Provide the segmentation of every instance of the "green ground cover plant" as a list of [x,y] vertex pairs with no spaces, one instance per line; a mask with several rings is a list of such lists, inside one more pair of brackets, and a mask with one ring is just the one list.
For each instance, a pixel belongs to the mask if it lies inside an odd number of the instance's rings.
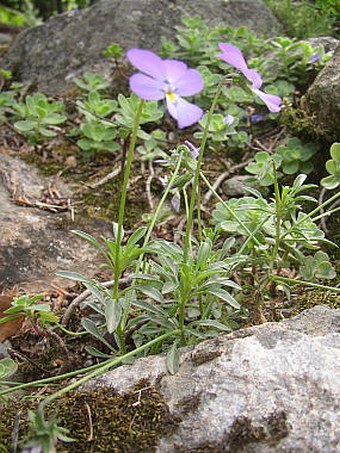
[[[324,244],[331,249],[337,247],[326,236],[319,221],[339,211],[339,193],[330,193],[319,203],[308,192],[319,187],[306,179],[313,169],[313,159],[319,148],[297,137],[276,148],[255,152],[252,139],[260,127],[267,128],[278,124],[282,110],[291,108],[294,90],[304,87],[312,69],[319,70],[331,56],[288,38],[262,40],[244,26],[235,31],[225,26],[209,27],[200,17],[184,18],[175,43],[164,40],[161,55],[142,49],[130,49],[124,60],[117,46],[110,46],[107,55],[116,59],[129,75],[129,89],[113,96],[112,85],[98,75],[89,73],[74,81],[78,91],[70,109],[63,101],[47,98],[43,93],[27,94],[22,100],[20,90],[4,89],[0,95],[0,112],[3,123],[13,122],[16,129],[33,142],[40,144],[59,134],[75,139],[86,161],[105,150],[117,155],[122,148],[122,179],[118,212],[112,214],[113,226],[112,237],[96,237],[77,229],[73,233],[88,242],[103,257],[103,264],[113,278],[109,285],[73,272],[60,271],[58,275],[82,284],[93,297],[86,303],[91,312],[81,320],[82,331],[72,332],[42,304],[36,303],[41,296],[16,298],[1,323],[19,315],[56,336],[58,331],[77,336],[91,334],[104,348],[91,346],[86,350],[100,360],[94,365],[57,376],[32,382],[14,383],[8,380],[15,370],[15,362],[6,360],[0,362],[0,397],[28,387],[44,385],[61,379],[82,376],[40,400],[37,410],[30,413],[30,432],[25,446],[53,453],[58,441],[69,442],[67,427],[60,425],[57,417],[50,417],[46,409],[50,404],[89,380],[135,357],[165,352],[169,373],[177,373],[179,366],[180,348],[237,328],[249,314],[242,302],[249,293],[259,309],[276,294],[282,293],[289,299],[298,285],[339,293],[340,289],[330,283],[337,276],[328,254],[320,249]],[[125,233],[126,209],[133,166],[140,162],[158,165],[158,180],[162,189],[159,199],[144,225]],[[206,166],[211,158],[244,154],[253,151],[247,162],[237,157],[237,163],[252,175],[240,198],[223,197],[207,175]],[[183,215],[184,227],[176,239],[159,238],[153,233],[169,200],[174,213]],[[338,157],[339,143],[331,146],[331,159],[325,164],[328,175],[320,181],[326,191],[335,189],[339,185]],[[206,216],[202,199],[208,193],[212,194],[212,207]],[[174,145],[168,139],[169,129],[177,138]],[[315,63],[310,59],[317,54],[322,56]]]

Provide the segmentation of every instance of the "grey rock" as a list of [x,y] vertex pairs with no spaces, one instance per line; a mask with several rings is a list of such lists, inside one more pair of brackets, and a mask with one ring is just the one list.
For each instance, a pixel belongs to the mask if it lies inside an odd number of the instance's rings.
[[324,306],[318,306],[303,313],[296,318],[278,323],[270,323],[242,330],[204,342],[195,347],[182,349],[181,364],[178,374],[170,375],[166,372],[165,357],[159,356],[138,359],[132,366],[123,366],[87,383],[85,387],[112,386],[119,392],[130,391],[135,384],[144,379],[157,386],[172,414],[181,420],[175,432],[160,440],[159,453],[204,451],[260,453],[295,452],[318,452],[337,453],[340,447],[339,410],[340,380],[340,337],[339,332],[340,310],[332,310]]
[[193,1],[189,0],[102,0],[90,8],[71,12],[51,18],[44,24],[25,31],[20,34],[5,58],[0,62],[0,66],[11,70],[16,78],[26,83],[33,82],[39,89],[48,93],[61,92],[71,85],[70,81],[72,77],[81,75],[86,71],[100,72],[105,76],[109,76],[111,67],[108,61],[100,54],[112,41],[118,43],[126,50],[131,47],[141,47],[156,51],[160,49],[162,37],[174,38],[176,32],[174,27],[180,24],[182,15],[200,15],[213,25],[222,22],[233,27],[244,25],[268,36],[276,34],[281,28],[274,16],[261,0],[197,0]]
[[304,107],[310,116],[314,117],[316,131],[321,135],[326,137],[330,141],[338,140],[340,135],[340,51],[339,44],[332,58],[318,75],[306,94],[303,100]]
[[311,44],[314,49],[320,45],[324,46],[325,52],[335,51],[339,44],[339,40],[333,37],[325,36],[321,36],[317,37],[312,37],[305,40]]
[[[72,198],[72,189],[60,180],[40,176],[37,171],[20,159],[4,154],[0,154],[0,276],[0,291],[16,285],[23,289],[28,288],[31,293],[49,290],[55,285],[61,287],[70,286],[70,281],[56,276],[55,272],[62,270],[76,271],[84,274],[89,277],[98,271],[98,266],[101,262],[94,249],[85,242],[71,233],[71,229],[77,229],[77,223],[71,223],[69,212],[51,212],[15,202],[16,199],[27,200],[31,203],[41,200],[41,194],[52,182],[63,197]],[[109,234],[109,229],[107,225],[99,224],[94,221],[89,221],[82,228],[93,234]]]
[[230,197],[234,197],[241,196],[245,195],[247,192],[245,189],[246,185],[246,181],[249,180],[249,175],[237,175],[239,176],[234,176],[225,180],[222,184],[222,187],[224,194]]
[[12,42],[12,38],[9,34],[5,33],[1,33],[0,31],[0,45],[7,45],[11,43]]

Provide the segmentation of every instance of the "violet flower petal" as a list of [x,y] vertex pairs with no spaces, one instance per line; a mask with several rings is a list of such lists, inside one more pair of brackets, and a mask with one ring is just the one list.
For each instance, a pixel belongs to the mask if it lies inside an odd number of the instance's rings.
[[178,214],[180,210],[180,196],[179,192],[175,192],[171,200],[171,203],[174,209]]
[[176,85],[178,80],[185,74],[188,69],[188,68],[187,64],[181,61],[175,60],[163,60],[163,64],[165,69],[166,76],[166,80],[169,84],[177,86]]
[[199,156],[200,148],[196,148],[190,141],[186,140],[185,139],[184,143],[189,149],[193,158],[197,160],[198,156]]
[[223,60],[243,73],[248,71],[248,68],[245,60],[241,51],[235,46],[231,44],[227,43],[219,43],[219,46],[223,53],[222,54],[218,54],[217,57]]
[[267,107],[270,112],[279,112],[281,109],[280,104],[282,99],[278,96],[266,93],[257,89],[252,89],[253,92],[265,103]]
[[200,92],[204,87],[203,79],[200,73],[196,70],[192,69],[188,69],[185,74],[183,74],[181,78],[177,80],[175,85],[177,93],[181,96],[191,96],[196,94]]
[[261,77],[259,73],[257,71],[250,69],[248,69],[244,74],[247,79],[251,82],[252,82],[252,88],[257,89],[259,89],[262,85],[263,82]]
[[165,82],[166,80],[166,70],[162,59],[157,55],[150,51],[141,49],[130,49],[127,53],[127,57],[131,64],[139,70],[144,73],[157,80]]
[[130,89],[141,98],[146,100],[153,101],[164,99],[165,95],[165,87],[164,83],[145,75],[140,73],[136,73],[130,77]]
[[224,53],[222,54],[218,54],[217,57],[218,57],[237,69],[252,83],[253,88],[257,89],[261,87],[263,82],[261,77],[259,73],[255,70],[249,69],[241,51],[237,47],[230,44],[224,43],[220,43],[219,46]]
[[194,104],[190,103],[179,96],[173,103],[167,96],[166,101],[168,110],[170,115],[178,121],[178,127],[181,129],[192,125],[199,121],[199,120],[203,115],[203,110],[199,107]]
[[234,123],[235,119],[234,115],[228,114],[223,118],[223,122],[227,125],[230,126]]

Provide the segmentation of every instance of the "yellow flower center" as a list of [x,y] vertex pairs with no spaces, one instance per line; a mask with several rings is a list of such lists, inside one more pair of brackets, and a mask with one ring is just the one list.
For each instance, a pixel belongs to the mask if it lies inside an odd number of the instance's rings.
[[174,91],[168,91],[166,94],[167,98],[171,101],[169,102],[176,102],[177,98],[177,96]]

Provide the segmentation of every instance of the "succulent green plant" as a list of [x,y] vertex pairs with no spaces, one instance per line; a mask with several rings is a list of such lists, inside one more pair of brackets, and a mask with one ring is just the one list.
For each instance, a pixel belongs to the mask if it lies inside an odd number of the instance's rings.
[[93,120],[86,123],[81,124],[80,129],[83,137],[77,141],[78,146],[82,149],[87,156],[91,155],[93,152],[106,150],[112,152],[118,151],[120,144],[114,141],[117,135],[117,129],[110,124],[97,120]]
[[317,146],[312,143],[302,143],[300,139],[294,137],[289,139],[287,145],[278,147],[277,153],[282,159],[281,167],[282,171],[286,174],[291,175],[298,173],[309,174],[313,169],[313,163],[311,159],[317,151]]
[[38,92],[31,96],[26,97],[25,103],[19,103],[13,106],[18,115],[25,119],[16,122],[14,126],[17,130],[28,136],[37,142],[39,139],[53,137],[57,136],[57,132],[51,129],[51,126],[56,126],[65,122],[67,118],[63,113],[64,107],[63,103],[59,101],[51,101],[42,93]]
[[340,143],[333,143],[330,149],[330,152],[332,159],[329,159],[326,163],[326,169],[330,175],[321,179],[320,183],[324,187],[329,190],[335,189],[339,186],[340,182]]

